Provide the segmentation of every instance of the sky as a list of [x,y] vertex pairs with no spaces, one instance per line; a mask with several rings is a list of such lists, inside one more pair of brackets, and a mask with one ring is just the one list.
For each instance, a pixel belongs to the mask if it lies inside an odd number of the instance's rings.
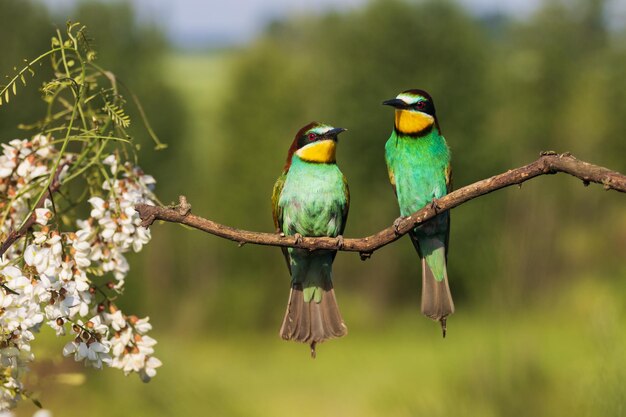
[[[302,14],[308,12],[321,12],[329,10],[344,10],[361,6],[368,0],[129,0],[135,6],[142,18],[162,24],[171,40],[177,45],[190,47],[208,44],[241,44],[255,37],[269,21],[294,14]],[[478,14],[501,12],[519,15],[528,15],[536,8],[541,0],[458,0],[472,11]],[[56,13],[61,13],[79,0],[40,0]]]

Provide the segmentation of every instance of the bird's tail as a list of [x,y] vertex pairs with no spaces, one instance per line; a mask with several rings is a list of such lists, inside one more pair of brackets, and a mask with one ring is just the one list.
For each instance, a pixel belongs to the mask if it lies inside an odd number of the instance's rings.
[[291,289],[286,313],[279,333],[283,339],[307,343],[311,346],[311,355],[315,358],[315,345],[328,339],[340,337],[347,334],[347,328],[340,314],[331,281],[327,282],[322,289],[321,300],[317,301],[312,297],[309,301],[305,301],[302,283],[293,283]]
[[454,305],[449,286],[448,280],[444,242],[436,237],[420,239],[421,258],[422,264],[422,289],[421,312],[426,316],[441,323],[444,338],[446,333],[446,320],[448,316],[454,313]]
[[431,269],[427,263],[425,257],[422,260],[422,289],[421,312],[426,316],[441,323],[444,338],[446,333],[446,320],[448,316],[454,313],[455,309],[448,282],[447,270],[444,270],[444,278],[440,281],[436,280]]

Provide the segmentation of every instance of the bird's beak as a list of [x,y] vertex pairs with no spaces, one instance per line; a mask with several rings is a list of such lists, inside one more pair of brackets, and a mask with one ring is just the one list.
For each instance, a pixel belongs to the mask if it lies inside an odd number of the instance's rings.
[[346,128],[342,128],[338,127],[339,128],[334,128],[328,131],[324,134],[325,137],[334,138],[336,141],[337,139],[337,135],[347,130]]
[[405,108],[408,106],[407,105],[404,101],[400,99],[395,98],[393,99],[387,100],[382,103],[384,105],[393,106],[391,107],[398,108]]

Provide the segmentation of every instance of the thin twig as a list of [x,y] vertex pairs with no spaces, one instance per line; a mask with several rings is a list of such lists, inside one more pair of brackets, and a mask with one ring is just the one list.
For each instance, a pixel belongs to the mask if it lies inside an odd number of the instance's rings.
[[156,220],[180,223],[235,242],[242,245],[247,243],[283,247],[295,247],[313,250],[321,249],[360,252],[362,259],[367,259],[376,250],[399,239],[418,225],[442,212],[458,206],[472,199],[512,185],[520,184],[537,176],[553,174],[560,172],[580,178],[586,186],[591,182],[602,184],[606,190],[614,190],[626,193],[626,175],[579,160],[569,154],[557,154],[553,152],[543,152],[537,160],[529,164],[469,185],[452,192],[409,216],[398,219],[393,225],[375,234],[360,239],[346,238],[339,244],[337,238],[323,237],[305,237],[298,239],[293,236],[285,236],[275,233],[255,232],[237,229],[191,214],[191,207],[182,195],[180,207],[160,207],[141,204],[135,206],[142,220],[142,225],[148,227]]

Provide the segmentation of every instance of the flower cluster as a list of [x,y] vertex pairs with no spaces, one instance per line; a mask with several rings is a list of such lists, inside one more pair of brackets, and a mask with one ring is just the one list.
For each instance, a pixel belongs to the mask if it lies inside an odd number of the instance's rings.
[[[72,338],[64,347],[63,354],[92,367],[101,368],[104,364],[121,369],[126,374],[136,372],[145,382],[154,376],[161,362],[153,356],[156,341],[146,334],[151,328],[148,319],[124,314],[114,303],[115,297],[122,292],[129,267],[124,254],[130,251],[138,252],[150,239],[150,231],[140,225],[141,221],[133,206],[139,203],[153,204],[154,179],[130,163],[122,163],[115,154],[100,159],[99,183],[89,185],[90,216],[74,222],[61,221],[72,207],[59,207],[55,193],[44,193],[51,178],[63,185],[63,180],[72,174],[72,162],[78,158],[70,153],[60,154],[47,136],[37,136],[30,140],[15,140],[2,145],[3,153],[0,158],[0,242],[4,240],[31,216],[34,222],[29,231],[10,246],[0,260],[0,411],[14,406],[23,391],[21,377],[32,359],[31,343],[40,327],[45,323],[60,336],[70,334]],[[33,209],[32,204],[41,196],[48,197]]]

